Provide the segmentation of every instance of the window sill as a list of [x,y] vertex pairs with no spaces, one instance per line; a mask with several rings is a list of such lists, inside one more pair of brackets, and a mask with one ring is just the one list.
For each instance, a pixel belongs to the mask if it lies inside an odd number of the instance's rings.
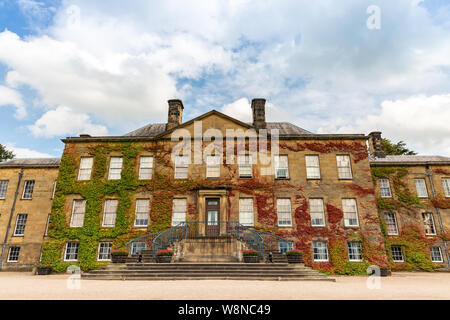
[[437,234],[424,234],[427,236],[434,237],[432,236],[437,236]]
[[341,181],[350,180],[350,181],[354,179],[352,178],[339,178],[337,179]]
[[143,226],[139,225],[139,226],[134,225],[133,227],[139,229],[149,228],[148,227],[148,225]]
[[404,263],[404,260],[398,261],[393,260],[394,263]]
[[307,182],[309,180],[315,181],[319,181],[322,179],[320,178],[306,178]]
[[326,225],[311,225],[311,227],[316,228],[326,228]]
[[17,261],[11,261],[7,260],[7,263],[18,263],[18,259]]
[[20,235],[13,234],[12,236],[15,237],[20,238],[24,238],[24,234]]
[[32,200],[32,198],[22,198],[19,200]]
[[251,179],[254,177],[250,176],[239,176],[239,179]]
[[328,260],[313,260],[313,262],[321,263],[328,262],[330,261]]
[[294,226],[290,225],[277,225],[278,228],[291,228]]
[[290,180],[290,177],[284,178],[279,177],[275,177],[274,180]]

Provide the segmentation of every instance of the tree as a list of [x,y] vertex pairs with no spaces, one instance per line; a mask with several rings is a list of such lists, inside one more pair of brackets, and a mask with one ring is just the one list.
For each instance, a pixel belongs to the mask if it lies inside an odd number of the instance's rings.
[[1,144],[0,145],[0,162],[7,160],[12,159],[16,156],[15,155],[12,151],[6,149],[6,147]]
[[406,148],[406,144],[404,141],[400,141],[396,143],[395,144],[388,139],[384,138],[382,138],[382,148],[386,155],[416,155],[417,153],[412,150],[410,150]]

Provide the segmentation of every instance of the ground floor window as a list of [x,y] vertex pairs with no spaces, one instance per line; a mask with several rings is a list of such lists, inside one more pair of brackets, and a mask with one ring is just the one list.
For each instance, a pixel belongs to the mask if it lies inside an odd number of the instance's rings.
[[391,246],[391,250],[392,256],[394,262],[404,262],[403,253],[402,255],[402,250],[401,246]]
[[131,254],[133,255],[141,252],[146,247],[145,242],[134,242],[132,243]]
[[98,260],[101,261],[107,261],[111,260],[111,255],[112,243],[110,242],[101,242],[99,245],[98,256]]
[[362,261],[361,248],[361,243],[359,242],[347,242],[348,250],[349,261]]
[[9,250],[9,252],[7,262],[18,262],[18,260],[20,252],[20,247],[11,247]]
[[443,262],[442,251],[441,253],[441,248],[437,246],[433,246],[429,248],[431,249],[430,250],[431,258],[432,262]]
[[279,251],[283,253],[285,253],[290,250],[293,250],[293,244],[292,242],[288,242],[280,241],[279,244]]
[[324,261],[328,261],[328,254],[327,243],[323,241],[314,241],[313,244],[313,255],[314,261],[319,262]]
[[78,253],[79,243],[77,242],[68,242],[66,246],[66,249],[64,259],[66,261],[77,261],[78,259]]

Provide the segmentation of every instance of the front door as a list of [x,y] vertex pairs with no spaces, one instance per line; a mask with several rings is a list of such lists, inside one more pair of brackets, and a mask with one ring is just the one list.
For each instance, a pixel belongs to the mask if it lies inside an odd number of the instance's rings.
[[206,201],[206,214],[205,218],[206,223],[205,227],[206,231],[206,236],[211,236],[211,237],[220,235],[219,234],[219,221],[220,203],[220,199],[218,198],[207,198]]

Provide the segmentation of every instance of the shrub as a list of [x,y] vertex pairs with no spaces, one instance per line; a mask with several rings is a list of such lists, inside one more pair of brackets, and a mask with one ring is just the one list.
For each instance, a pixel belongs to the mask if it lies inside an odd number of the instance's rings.
[[160,250],[156,252],[157,256],[173,256],[174,252],[171,250]]
[[259,251],[251,249],[243,251],[243,256],[257,256],[259,255]]

